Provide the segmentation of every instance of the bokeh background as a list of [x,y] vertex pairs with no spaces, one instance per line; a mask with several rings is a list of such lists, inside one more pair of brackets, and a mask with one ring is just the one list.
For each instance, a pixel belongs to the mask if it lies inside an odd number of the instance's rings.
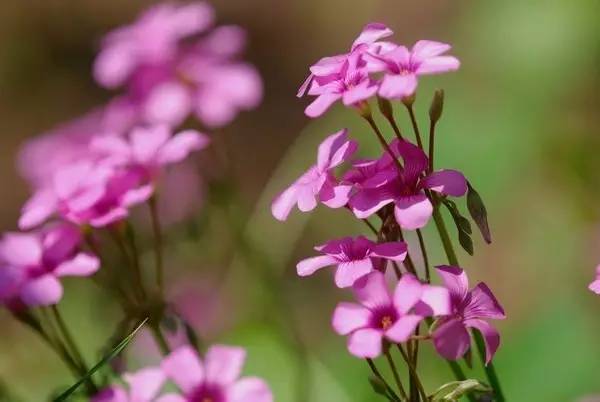
[[[241,24],[249,33],[248,59],[257,65],[265,81],[265,100],[255,112],[245,113],[218,134],[220,149],[227,154],[228,172],[219,185],[204,184],[205,199],[191,224],[175,227],[169,235],[168,267],[173,296],[185,302],[207,342],[239,343],[249,349],[247,372],[263,376],[271,383],[278,402],[295,401],[298,387],[308,393],[304,402],[353,402],[377,400],[367,383],[367,365],[345,353],[345,340],[332,333],[328,322],[336,302],[349,296],[334,289],[327,272],[303,280],[295,276],[295,261],[312,254],[312,246],[331,238],[364,232],[342,212],[321,208],[309,216],[296,213],[285,225],[270,217],[268,202],[315,158],[315,147],[327,134],[346,126],[362,143],[361,156],[374,156],[378,149],[367,128],[355,114],[338,106],[318,121],[310,121],[302,114],[306,102],[294,96],[310,65],[320,57],[344,51],[367,21],[383,21],[396,32],[395,40],[409,44],[423,37],[451,43],[463,66],[458,73],[421,80],[416,106],[423,125],[432,91],[441,86],[446,90],[446,105],[439,131],[439,165],[462,169],[487,202],[494,242],[488,247],[475,235],[475,256],[460,255],[473,280],[486,280],[507,310],[508,319],[498,324],[503,340],[495,361],[509,401],[564,401],[600,392],[600,299],[586,289],[600,258],[600,118],[598,113],[600,82],[600,3],[595,0],[507,0],[499,2],[432,0],[415,1],[393,0],[227,0],[214,3],[220,22]],[[16,173],[15,158],[22,142],[109,100],[111,94],[96,87],[89,72],[99,39],[110,29],[128,22],[151,2],[106,0],[0,1],[0,230],[15,230],[20,206],[28,196],[27,185]],[[0,381],[23,401],[41,401],[60,387],[73,382],[65,368],[39,339],[1,312]],[[70,283],[62,306],[89,361],[93,361],[120,318],[116,305],[90,283]],[[451,380],[451,373],[426,346],[421,361],[426,386],[432,388]],[[131,366],[150,359],[154,352],[143,335],[129,351]],[[433,264],[444,263],[439,240],[432,230],[426,231]],[[399,121],[408,133],[409,125],[403,110],[398,108]],[[237,201],[232,208],[221,205],[234,192]],[[232,235],[226,227],[234,227],[245,236]]]

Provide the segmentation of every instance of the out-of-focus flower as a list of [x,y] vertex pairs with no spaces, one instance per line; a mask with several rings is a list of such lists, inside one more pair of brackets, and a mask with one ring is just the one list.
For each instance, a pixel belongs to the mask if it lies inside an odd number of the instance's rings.
[[378,92],[380,96],[389,99],[401,99],[412,95],[417,89],[419,75],[437,74],[457,70],[460,65],[459,60],[452,56],[442,55],[452,47],[448,44],[420,39],[409,51],[405,46],[398,46],[391,50],[375,56],[382,64],[373,70],[385,71],[385,75],[382,81]]
[[361,235],[355,239],[348,237],[337,240],[333,240],[314,248],[325,255],[310,258],[300,261],[297,265],[297,271],[299,276],[307,276],[324,267],[336,264],[335,282],[338,287],[343,288],[351,286],[360,278],[374,270],[384,268],[381,258],[399,262],[405,259],[407,252],[407,245],[403,242],[374,243]]
[[128,374],[124,374],[123,377],[129,389],[119,385],[114,385],[100,391],[98,394],[91,398],[91,402],[168,402],[168,399],[157,397],[166,379],[164,374],[160,368],[144,368],[134,373]]
[[452,266],[437,266],[437,271],[441,277],[445,286],[450,293],[452,305],[452,312],[448,317],[442,318],[433,335],[434,343],[437,351],[444,357],[451,360],[456,360],[462,357],[470,348],[471,340],[468,329],[473,328],[481,332],[486,345],[486,364],[491,361],[500,343],[500,336],[496,329],[488,323],[486,319],[505,319],[505,314],[503,309],[488,287],[484,283],[480,283],[470,291],[467,275],[462,269]]
[[357,217],[362,219],[371,216],[387,204],[395,203],[394,213],[396,220],[402,229],[412,230],[424,227],[432,215],[433,207],[423,189],[429,189],[443,194],[458,197],[467,193],[467,183],[462,173],[454,170],[440,170],[425,176],[425,172],[428,166],[428,158],[420,148],[406,141],[395,140],[391,145],[394,154],[401,157],[403,162],[401,174],[388,153],[384,154],[380,163],[388,168],[377,170],[377,174],[367,185],[363,184],[350,200],[350,206]]
[[245,46],[245,32],[237,26],[221,26],[199,37],[212,23],[214,17],[212,8],[204,3],[192,3],[184,6],[169,4],[158,5],[147,11],[133,24],[109,33],[96,60],[94,70],[97,81],[108,89],[126,85],[128,99],[131,105],[135,105],[140,121],[148,123],[164,123],[175,126],[181,123],[190,113],[194,113],[208,127],[218,127],[228,124],[239,111],[255,108],[262,99],[262,80],[254,67],[236,59]]
[[184,346],[177,349],[164,359],[161,366],[166,375],[181,389],[183,395],[171,394],[163,396],[161,402],[192,402],[201,401],[224,402],[273,402],[273,396],[267,384],[261,379],[254,377],[247,377],[239,378],[245,358],[245,351],[241,348],[216,345],[209,348],[203,362],[192,347]]
[[596,268],[596,276],[595,280],[591,283],[590,284],[588,288],[593,292],[597,294],[600,294],[600,266],[599,264]]
[[132,170],[142,176],[145,180],[150,182],[156,180],[160,173],[163,166],[180,162],[186,158],[191,152],[205,148],[209,143],[209,137],[194,130],[186,130],[173,135],[170,128],[164,124],[156,126],[135,128],[130,134],[128,142],[125,138],[113,136],[107,136],[94,139],[91,145],[91,149],[104,157],[106,162]]
[[66,224],[62,224],[36,233],[7,233],[0,241],[0,299],[10,307],[16,307],[22,303],[28,306],[45,306],[55,304],[62,298],[63,288],[59,279],[68,276],[89,276],[95,273],[99,268],[99,260],[94,256],[80,250],[81,234],[76,227]]
[[450,311],[450,297],[447,290],[437,286],[423,285],[412,274],[404,274],[399,281],[393,294],[389,290],[386,283],[384,274],[377,270],[355,281],[353,288],[355,296],[360,304],[343,302],[338,304],[334,312],[332,322],[334,330],[341,335],[349,335],[348,342],[348,351],[355,356],[363,358],[373,358],[379,356],[382,351],[382,341],[386,339],[392,342],[399,343],[407,341],[412,335],[418,325],[424,317],[435,315],[447,315]]
[[303,212],[311,211],[321,202],[332,208],[338,208],[346,205],[352,185],[340,185],[332,172],[334,168],[340,165],[354,154],[357,149],[357,142],[347,139],[348,130],[344,129],[327,137],[319,146],[317,164],[312,166],[287,189],[274,200],[271,207],[272,215],[280,221],[285,221],[295,204]]

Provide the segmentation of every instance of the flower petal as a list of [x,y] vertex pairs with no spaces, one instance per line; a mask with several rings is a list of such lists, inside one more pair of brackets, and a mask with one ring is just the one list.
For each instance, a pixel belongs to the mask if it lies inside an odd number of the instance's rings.
[[318,149],[317,166],[319,171],[323,172],[339,165],[351,156],[357,149],[357,142],[348,140],[348,129],[343,129],[329,136],[319,145]]
[[436,349],[440,355],[449,360],[457,360],[463,356],[470,347],[471,341],[469,333],[462,321],[455,319],[450,319],[438,327],[433,334],[433,342]]
[[356,298],[361,304],[371,309],[381,306],[386,306],[392,303],[392,298],[386,282],[384,274],[378,271],[373,271],[373,272],[358,279],[353,286],[353,291]]
[[206,375],[206,381],[212,383],[226,385],[233,383],[239,376],[247,354],[243,348],[219,345],[215,345],[208,349],[205,357]]
[[342,95],[328,92],[320,95],[305,109],[305,113],[307,117],[315,118],[319,117],[325,113],[335,102],[341,99]]
[[486,365],[489,364],[498,348],[500,344],[500,336],[497,330],[490,324],[483,320],[475,319],[465,320],[465,326],[477,329],[481,333],[485,343],[486,351]]
[[391,242],[379,243],[372,246],[371,255],[372,256],[384,258],[398,262],[404,261],[408,251],[407,244],[401,241]]
[[421,299],[423,291],[423,286],[419,280],[412,274],[407,273],[402,275],[401,279],[399,280],[394,293],[394,305],[399,312],[406,315]]
[[413,74],[402,75],[398,74],[386,74],[383,79],[379,88],[378,94],[382,97],[387,99],[400,100],[413,94],[417,87],[418,83],[417,76]]
[[332,319],[332,326],[336,333],[340,335],[346,335],[360,328],[366,327],[368,325],[371,315],[370,310],[358,304],[352,303],[343,302],[339,303],[334,311]]
[[245,377],[236,382],[228,388],[226,401],[231,402],[273,402],[273,397],[272,393],[266,382],[261,379],[254,377]]
[[205,377],[205,371],[201,361],[195,350],[190,346],[185,345],[180,347],[172,352],[164,358],[161,364],[161,368],[168,377],[183,391],[187,393],[191,391],[197,386],[203,382]]
[[362,82],[350,88],[343,93],[343,102],[345,106],[351,106],[355,105],[360,102],[368,99],[375,95],[378,91],[379,87],[370,80],[369,78],[365,78]]
[[379,330],[367,328],[368,329],[360,329],[350,335],[348,339],[348,349],[350,353],[359,358],[373,358],[377,357],[381,354],[383,333]]
[[144,104],[144,115],[146,120],[154,124],[159,123],[167,124],[175,126],[181,124],[192,110],[192,98],[189,89],[177,82],[165,82],[154,87],[150,93]]
[[427,40],[419,40],[414,45],[411,50],[411,62],[419,63],[429,58],[441,55],[452,48],[449,44],[440,42]]
[[39,237],[33,234],[17,233],[6,233],[0,241],[0,260],[5,263],[15,266],[24,267],[40,264],[42,260],[42,253],[43,253],[41,241]]
[[374,267],[371,258],[366,258],[361,260],[356,261],[344,262],[339,264],[335,274],[335,282],[337,287],[342,288],[350,287],[360,278],[373,271]]
[[425,226],[429,220],[433,212],[433,206],[427,197],[423,194],[418,194],[418,195],[403,197],[396,199],[394,213],[396,220],[402,229],[410,230],[419,229]]
[[480,283],[470,291],[470,300],[463,313],[465,318],[479,318],[502,319],[506,317],[502,307],[489,288],[485,283]]
[[385,337],[393,341],[398,343],[407,341],[410,337],[414,334],[417,327],[424,317],[418,315],[408,314],[400,317],[390,328],[386,330]]
[[442,280],[443,284],[448,289],[453,305],[458,306],[467,297],[469,286],[468,278],[464,270],[458,267],[443,265],[435,267]]
[[277,220],[281,221],[285,221],[289,215],[291,211],[296,204],[298,199],[298,194],[297,193],[298,187],[294,184],[288,188],[275,198],[271,205],[271,210],[272,214]]
[[415,307],[415,312],[420,315],[427,316],[444,316],[452,313],[452,305],[449,290],[441,286],[423,285],[423,290],[421,299]]
[[27,306],[49,306],[58,303],[62,297],[63,293],[63,287],[56,277],[50,274],[47,274],[31,280],[25,283],[20,292],[21,299]]
[[458,197],[465,195],[468,189],[466,180],[464,176],[461,172],[454,170],[440,170],[433,173],[423,179],[421,183],[425,187],[442,194]]
[[367,218],[378,211],[385,206],[395,201],[394,195],[389,191],[388,192],[386,186],[375,188],[366,188],[359,191],[353,196],[350,199],[349,203],[355,216],[360,219],[364,219]]
[[181,132],[180,132],[167,141],[163,147],[159,151],[157,158],[158,163],[163,164],[170,164],[179,162],[186,158],[191,152],[206,148],[210,142],[210,140],[208,136],[195,130],[186,130]]
[[352,49],[354,49],[358,46],[364,44],[371,44],[379,40],[393,35],[393,31],[385,25],[381,23],[369,23],[363,27],[361,32],[352,45]]
[[130,400],[135,401],[150,401],[156,396],[162,387],[165,380],[165,375],[160,368],[145,368],[131,374],[124,374],[123,378],[129,385]]
[[309,276],[318,270],[325,267],[337,264],[339,262],[334,257],[327,255],[319,256],[313,257],[300,261],[297,265],[297,272],[299,276]]
[[123,387],[119,386],[112,386],[102,390],[91,398],[91,402],[129,402],[129,398],[126,391]]
[[[187,402],[188,400],[182,396],[177,394],[171,394],[165,394],[159,397],[154,401],[156,402]],[[126,402],[128,401],[123,401]]]
[[329,183],[325,183],[321,190],[319,194],[320,201],[324,204],[330,208],[339,208],[344,207],[348,203],[353,186],[349,185],[337,185],[333,186]]
[[457,70],[460,66],[460,61],[456,58],[452,56],[440,56],[438,57],[432,57],[425,60],[420,64],[416,71],[416,73],[420,75],[425,74],[436,74],[448,72]]
[[89,276],[96,272],[100,267],[100,262],[98,258],[87,253],[82,253],[78,254],[73,258],[62,263],[54,270],[54,274],[59,277],[64,276]]

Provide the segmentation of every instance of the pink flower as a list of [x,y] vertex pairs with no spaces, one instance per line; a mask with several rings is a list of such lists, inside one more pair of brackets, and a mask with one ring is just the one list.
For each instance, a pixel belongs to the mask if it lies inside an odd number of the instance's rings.
[[166,379],[164,374],[160,368],[144,368],[133,374],[125,374],[123,377],[128,387],[128,390],[119,385],[114,385],[101,391],[90,400],[93,402],[169,402],[164,397],[156,399]]
[[588,288],[593,292],[597,294],[600,294],[600,266],[599,264],[596,268],[596,279],[590,284]]
[[129,141],[123,138],[112,136],[96,138],[91,145],[91,149],[104,156],[108,162],[120,166],[124,166],[139,173],[146,181],[152,181],[157,178],[163,166],[180,162],[186,158],[191,152],[205,148],[209,143],[209,137],[194,130],[186,130],[171,136],[171,129],[163,124],[146,128],[136,128],[130,133]]
[[398,283],[393,294],[390,293],[386,284],[384,274],[378,271],[374,271],[356,281],[353,288],[355,296],[360,304],[352,303],[339,303],[334,312],[332,322],[334,330],[341,335],[349,335],[348,342],[348,351],[355,356],[363,358],[374,358],[380,355],[382,350],[382,343],[384,339],[394,343],[400,343],[408,340],[424,317],[435,315],[444,315],[450,313],[450,303],[448,291],[440,287],[421,284],[412,274],[404,274]]
[[324,267],[332,265],[338,266],[335,277],[336,285],[340,288],[350,287],[361,277],[379,268],[384,268],[378,259],[387,259],[398,262],[403,261],[407,253],[407,245],[403,242],[375,243],[360,235],[355,239],[348,237],[330,241],[323,245],[314,248],[325,255],[305,259],[297,264],[297,271],[299,276],[307,276]]
[[247,377],[239,378],[245,358],[245,351],[241,348],[216,345],[209,348],[203,362],[192,347],[184,346],[177,349],[164,359],[161,366],[166,375],[181,389],[183,396],[172,394],[165,395],[159,402],[193,402],[200,401],[223,402],[273,402],[273,397],[267,384],[261,379],[254,377]]
[[398,168],[387,153],[383,156],[374,172],[376,173],[368,183],[360,188],[356,194],[351,197],[350,206],[357,217],[363,219],[372,215],[388,204],[395,203],[394,213],[396,220],[402,229],[412,230],[424,227],[433,213],[433,206],[423,190],[428,189],[442,194],[458,197],[467,193],[467,186],[465,178],[460,172],[453,170],[441,170],[425,175],[428,164],[428,158],[422,150],[409,142],[396,140],[390,145],[394,153],[402,158],[403,162],[401,175],[398,171]]
[[62,297],[63,289],[59,278],[70,276],[89,276],[95,273],[99,268],[99,260],[94,256],[80,250],[81,235],[77,228],[67,224],[61,224],[50,229],[34,233],[7,233],[0,241],[0,300],[10,306],[16,307],[21,303],[30,306],[46,306],[58,303]]
[[467,275],[462,269],[452,266],[437,266],[437,270],[450,293],[452,306],[452,313],[447,317],[443,318],[434,333],[434,344],[439,354],[448,359],[456,360],[463,356],[470,347],[471,341],[468,329],[473,328],[481,332],[486,346],[486,364],[491,361],[500,343],[500,336],[496,329],[488,323],[486,319],[505,319],[505,312],[488,287],[484,283],[480,283],[469,291],[469,287]]
[[418,76],[432,74],[437,74],[457,70],[460,65],[459,60],[452,56],[443,56],[442,54],[448,51],[452,46],[443,43],[425,40],[420,40],[414,45],[410,51],[404,46],[398,46],[391,51],[385,52],[376,56],[381,62],[379,70],[384,71],[385,75],[382,81],[378,92],[381,97],[392,99],[401,99],[412,95],[416,90],[418,83]]
[[312,166],[287,189],[274,200],[271,207],[272,215],[280,221],[285,221],[295,204],[303,212],[311,211],[321,202],[332,208],[338,208],[346,205],[351,187],[347,185],[338,185],[337,180],[333,174],[332,170],[351,157],[357,149],[357,142],[347,140],[348,130],[344,129],[327,137],[319,146],[317,164]]

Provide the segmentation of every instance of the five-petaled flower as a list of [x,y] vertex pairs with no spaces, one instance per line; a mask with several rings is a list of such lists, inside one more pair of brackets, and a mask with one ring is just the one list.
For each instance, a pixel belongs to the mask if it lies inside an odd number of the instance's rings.
[[447,315],[450,311],[450,298],[447,290],[441,287],[421,284],[412,274],[404,274],[398,283],[393,294],[389,290],[386,283],[384,274],[377,270],[355,281],[353,288],[354,294],[360,304],[341,302],[335,309],[332,320],[333,329],[340,335],[349,335],[348,342],[348,349],[351,354],[363,358],[374,358],[381,354],[384,340],[395,343],[405,342],[410,338],[421,321],[428,316]]
[[351,286],[360,278],[377,269],[385,269],[384,260],[390,260],[396,262],[401,262],[405,259],[407,252],[407,245],[403,242],[374,243],[362,235],[354,239],[350,237],[330,241],[314,248],[325,255],[310,258],[300,261],[297,265],[297,271],[299,276],[307,276],[324,267],[336,264],[335,282],[338,287],[343,288]]
[[488,323],[486,319],[505,319],[505,312],[490,290],[484,283],[480,283],[470,290],[467,275],[461,268],[452,266],[437,266],[437,271],[441,277],[445,286],[450,293],[452,305],[452,313],[447,317],[442,318],[433,335],[434,344],[438,352],[447,359],[456,360],[463,356],[470,348],[471,340],[468,328],[476,329],[482,334],[486,348],[486,364],[491,361],[500,343],[500,336],[496,329]]
[[295,204],[303,212],[311,211],[321,202],[332,208],[339,208],[346,205],[352,186],[348,185],[340,185],[333,174],[333,169],[351,157],[357,149],[357,142],[347,139],[348,130],[343,129],[327,137],[319,146],[317,164],[312,166],[288,188],[273,201],[271,208],[273,216],[280,221],[285,221]]

